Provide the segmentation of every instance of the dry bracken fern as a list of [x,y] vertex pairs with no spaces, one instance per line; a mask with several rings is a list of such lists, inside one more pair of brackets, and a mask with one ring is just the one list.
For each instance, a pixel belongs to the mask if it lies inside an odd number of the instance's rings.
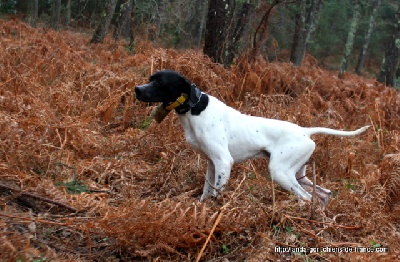
[[383,159],[381,165],[381,176],[380,180],[383,184],[385,189],[386,195],[386,203],[391,210],[400,200],[400,154],[387,154]]

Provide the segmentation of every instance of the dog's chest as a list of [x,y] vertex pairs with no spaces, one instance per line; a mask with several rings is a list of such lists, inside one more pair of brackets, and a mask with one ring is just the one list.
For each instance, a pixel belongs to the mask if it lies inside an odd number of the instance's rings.
[[[207,125],[214,125],[208,121],[208,124],[201,123],[201,116],[182,116],[180,118],[184,131],[187,143],[191,145],[193,149],[194,149],[198,152],[203,153],[206,148],[205,145],[209,145],[210,136],[213,136],[212,133],[215,133],[215,130],[206,126]],[[191,113],[186,113],[189,114]]]

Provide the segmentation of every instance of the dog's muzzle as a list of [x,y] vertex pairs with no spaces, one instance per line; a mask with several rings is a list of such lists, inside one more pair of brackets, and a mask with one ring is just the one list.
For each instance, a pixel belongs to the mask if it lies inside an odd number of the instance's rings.
[[135,94],[137,99],[143,101],[143,94],[146,92],[145,87],[144,85],[140,86],[136,86],[135,89]]

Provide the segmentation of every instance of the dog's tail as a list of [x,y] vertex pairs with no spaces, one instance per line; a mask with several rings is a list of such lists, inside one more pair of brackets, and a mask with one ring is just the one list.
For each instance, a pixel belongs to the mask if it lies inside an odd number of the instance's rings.
[[325,134],[339,136],[355,136],[361,134],[367,130],[370,126],[365,126],[363,127],[353,131],[344,131],[327,128],[321,127],[316,127],[304,128],[305,132],[308,136],[310,136],[314,134]]

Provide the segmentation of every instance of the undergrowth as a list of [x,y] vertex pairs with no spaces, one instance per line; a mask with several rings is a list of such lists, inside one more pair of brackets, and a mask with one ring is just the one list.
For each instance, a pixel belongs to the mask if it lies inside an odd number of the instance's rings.
[[[18,20],[0,21],[0,252],[2,261],[122,261],[143,260],[166,261],[193,261],[199,256],[204,261],[257,261],[278,260],[317,261],[394,260],[399,259],[400,242],[399,197],[399,161],[391,155],[399,154],[400,97],[398,92],[372,80],[349,74],[339,80],[334,72],[323,71],[310,61],[298,69],[287,63],[268,63],[261,60],[249,65],[244,54],[230,70],[213,63],[197,50],[178,51],[153,47],[147,42],[138,43],[133,53],[127,53],[123,43],[107,39],[104,44],[91,45],[89,36],[67,31],[58,32],[32,28]],[[136,101],[133,92],[134,86],[144,83],[152,73],[165,68],[179,71],[203,90],[217,97],[229,105],[248,114],[291,121],[303,126],[321,126],[351,130],[366,125],[373,126],[365,134],[352,138],[314,136],[317,148],[312,157],[318,184],[333,190],[333,196],[325,210],[318,208],[311,220],[309,204],[300,205],[295,197],[270,181],[267,170],[268,160],[252,160],[235,166],[228,186],[221,199],[199,202],[207,163],[187,145],[177,118],[172,113],[159,125],[147,119],[155,105]],[[274,252],[276,247],[390,247],[390,253],[318,252],[310,254]]]

